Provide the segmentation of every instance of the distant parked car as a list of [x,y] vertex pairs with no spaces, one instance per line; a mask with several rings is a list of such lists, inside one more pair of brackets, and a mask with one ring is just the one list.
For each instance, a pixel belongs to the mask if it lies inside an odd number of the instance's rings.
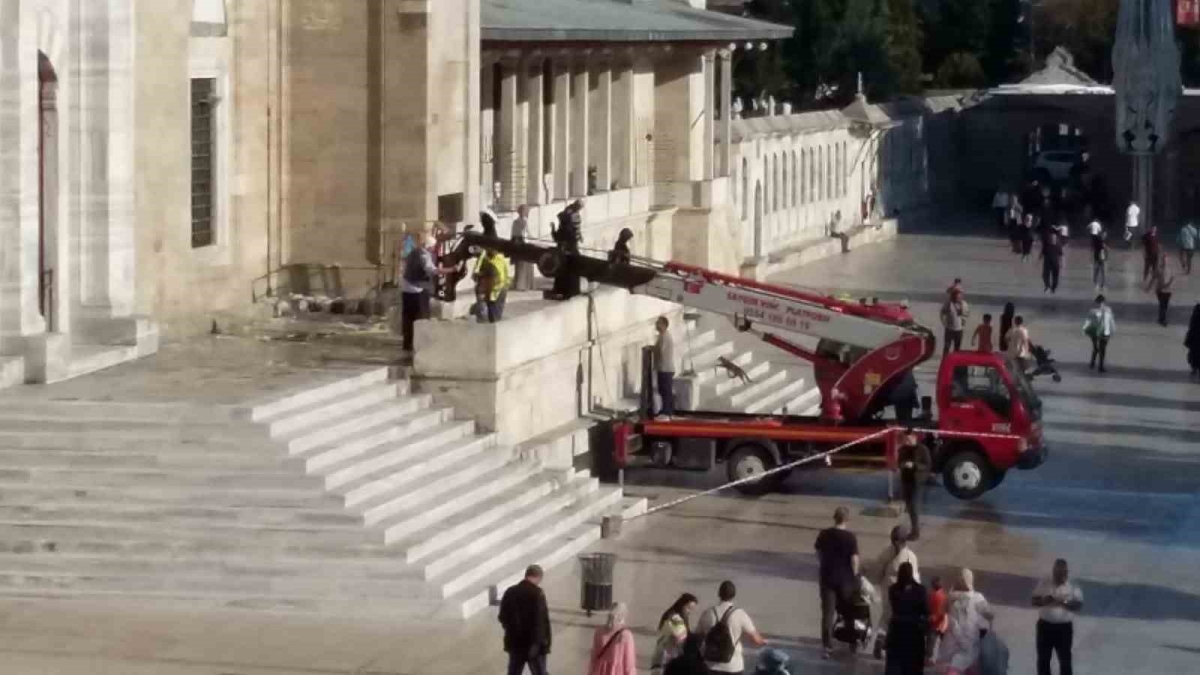
[[1065,182],[1070,178],[1074,169],[1083,163],[1083,154],[1078,151],[1044,151],[1037,154],[1034,160],[1032,170],[1034,178],[1044,182]]

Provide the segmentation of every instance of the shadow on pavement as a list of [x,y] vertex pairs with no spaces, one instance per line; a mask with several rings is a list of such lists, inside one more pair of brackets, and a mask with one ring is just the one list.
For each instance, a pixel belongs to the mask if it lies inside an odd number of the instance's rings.
[[[1174,398],[1165,398],[1123,393],[1096,391],[1084,393],[1063,393],[1048,389],[1044,391],[1039,391],[1039,395],[1045,400],[1065,398],[1072,398],[1095,403],[1119,406],[1130,408],[1144,408],[1158,410],[1180,410],[1188,412],[1200,412],[1200,402],[1179,400]],[[1197,393],[1200,394],[1200,383],[1197,383]]]

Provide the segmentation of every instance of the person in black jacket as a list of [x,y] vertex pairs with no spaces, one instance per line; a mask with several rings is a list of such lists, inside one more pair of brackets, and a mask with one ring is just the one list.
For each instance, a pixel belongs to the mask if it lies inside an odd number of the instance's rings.
[[901,480],[901,490],[909,516],[911,526],[908,540],[915,541],[920,537],[919,512],[921,507],[923,487],[928,479],[932,468],[931,450],[919,440],[913,429],[908,428],[901,442],[902,444],[898,451],[898,462]]
[[887,634],[887,658],[885,666],[885,675],[923,675],[925,663],[925,636],[928,629],[928,596],[925,588],[916,582],[912,564],[906,561],[898,568],[898,581],[888,589],[892,612]]
[[507,589],[502,597],[498,618],[504,629],[504,647],[509,656],[507,675],[522,675],[527,665],[531,675],[546,675],[546,659],[551,647],[551,629],[547,604],[544,592],[540,586],[544,575],[540,565],[530,565],[527,569],[523,580]]

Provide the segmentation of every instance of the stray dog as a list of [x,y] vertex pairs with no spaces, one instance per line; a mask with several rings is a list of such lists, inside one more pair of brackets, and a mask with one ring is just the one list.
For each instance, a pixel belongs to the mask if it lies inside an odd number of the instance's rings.
[[724,356],[718,356],[716,368],[723,368],[730,379],[739,378],[745,384],[750,384],[752,381],[747,374],[744,369]]

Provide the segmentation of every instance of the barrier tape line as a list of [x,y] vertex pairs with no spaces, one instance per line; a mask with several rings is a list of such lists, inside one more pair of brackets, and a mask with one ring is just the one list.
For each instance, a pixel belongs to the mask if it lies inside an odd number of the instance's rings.
[[[633,517],[630,520],[647,516],[682,504],[695,499],[713,494],[729,488],[763,479],[773,474],[789,470],[801,465],[824,459],[852,447],[885,437],[889,434],[905,432],[906,427],[896,426],[887,428],[818,454],[808,456],[772,469],[761,474],[737,480],[697,493],[689,495],[649,508],[643,513]],[[980,438],[994,438],[1018,440],[1022,437],[1012,434],[960,432],[947,430],[921,429],[914,427],[914,433],[934,435]]]
[[654,513],[674,507],[689,501],[740,485],[761,480],[771,475],[808,463],[822,460],[846,449],[884,437],[888,434],[894,433],[894,428],[888,428],[863,437],[821,453],[802,458],[793,462],[779,466],[763,473],[734,481],[697,493],[685,496],[648,509],[632,519],[648,516]]

